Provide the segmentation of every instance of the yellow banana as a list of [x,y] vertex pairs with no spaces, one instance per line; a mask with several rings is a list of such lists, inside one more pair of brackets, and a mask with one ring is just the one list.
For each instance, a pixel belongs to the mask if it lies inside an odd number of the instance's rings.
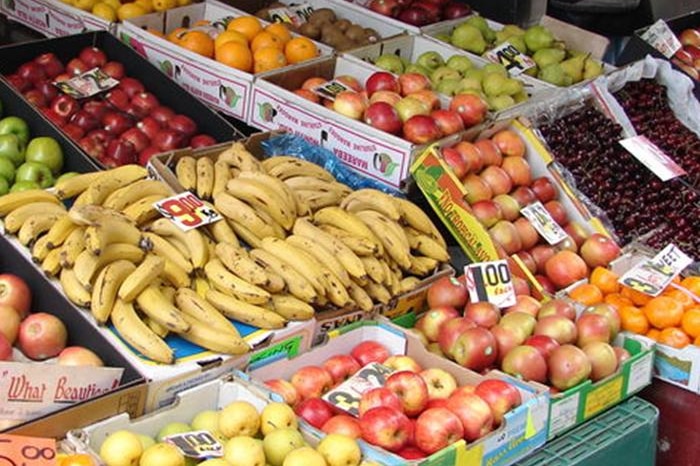
[[292,321],[303,321],[308,320],[314,317],[315,313],[314,307],[292,295],[286,294],[273,294],[271,305],[272,310],[286,319]]
[[127,206],[145,197],[157,195],[165,197],[171,196],[173,192],[165,183],[156,180],[144,179],[135,182],[114,191],[104,201],[103,206],[109,208],[119,211],[123,211]]
[[134,308],[132,303],[127,303],[117,298],[111,313],[111,320],[118,334],[128,343],[147,358],[154,361],[166,364],[170,364],[174,362],[174,354],[172,349],[141,320]]
[[369,277],[376,282],[382,283],[386,280],[386,276],[384,267],[382,266],[381,261],[374,256],[364,256],[360,258]]
[[189,252],[192,265],[196,268],[202,268],[206,263],[209,258],[209,251],[203,235],[198,229],[191,229],[187,231],[182,231],[172,222],[166,219],[162,218],[151,223],[148,229],[155,233],[169,238],[172,237],[185,245]]
[[312,212],[325,207],[338,205],[344,194],[339,192],[331,191],[333,192],[321,192],[314,190],[295,190],[295,194],[302,202],[306,204]]
[[73,205],[69,211],[68,214],[72,221],[77,224],[83,226],[92,226],[97,225],[106,221],[121,221],[130,224],[134,224],[131,220],[122,213],[111,208],[107,208],[100,205],[95,205],[87,204],[85,205]]
[[68,214],[56,221],[45,235],[48,249],[53,249],[61,246],[66,239],[70,234],[74,230],[79,227],[72,220]]
[[284,239],[287,233],[284,227],[270,216],[268,213],[262,210],[258,210],[257,213],[260,218],[272,229],[273,233],[271,236],[280,239]]
[[401,214],[399,209],[394,201],[394,197],[377,189],[367,188],[363,188],[352,192],[341,201],[340,207],[352,212],[370,210],[378,212],[390,220],[397,221],[401,218]]
[[411,256],[411,266],[407,270],[411,273],[420,277],[424,277],[434,272],[437,267],[438,267],[439,263],[437,260],[424,256]]
[[294,218],[298,215],[296,208],[296,198],[292,190],[282,181],[275,177],[262,172],[244,171],[239,174],[238,179],[246,180],[249,179],[255,181],[268,187],[274,191],[280,198],[284,199],[286,205],[291,211]]
[[104,172],[99,171],[94,172],[84,173],[72,177],[60,179],[55,183],[54,188],[58,197],[63,200],[77,196],[86,190],[88,186],[98,179]]
[[60,253],[58,249],[53,249],[48,252],[46,256],[41,263],[41,268],[44,273],[49,277],[53,277],[57,276],[61,269],[60,258]]
[[152,254],[147,254],[144,259],[121,284],[118,293],[120,298],[127,302],[133,301],[140,292],[147,286],[156,280],[164,270],[166,260],[158,255]]
[[352,282],[348,289],[350,296],[357,305],[359,309],[365,312],[369,312],[373,310],[374,306],[372,299],[366,291],[360,286],[356,283]]
[[403,229],[395,222],[389,219],[377,211],[369,210],[357,211],[356,214],[372,231],[381,241],[387,254],[401,266],[406,269],[410,268],[411,264],[410,247]]
[[287,263],[276,256],[262,249],[254,248],[249,253],[252,258],[261,266],[272,271],[283,278],[287,289],[291,294],[305,302],[313,303],[318,301],[318,294],[312,285],[306,278]]
[[38,214],[41,215],[46,215],[66,213],[66,209],[62,204],[58,204],[51,202],[35,202],[35,203],[23,205],[11,211],[4,219],[4,227],[6,232],[12,234],[16,233],[29,218]]
[[214,290],[209,290],[206,294],[206,300],[227,317],[243,323],[264,329],[276,329],[283,328],[286,323],[286,319],[274,312],[259,306],[240,300],[221,292]]
[[375,243],[363,237],[353,235],[345,230],[343,230],[331,225],[322,224],[317,226],[322,230],[337,238],[358,256],[374,255],[379,253],[379,246]]
[[314,213],[313,218],[313,223],[317,225],[328,225],[342,230],[354,236],[364,238],[372,243],[380,255],[384,253],[381,241],[374,233],[356,214],[344,210],[337,206],[330,206],[325,208],[321,209]]
[[183,318],[190,326],[188,331],[178,333],[184,339],[209,350],[225,354],[236,355],[246,354],[250,350],[250,346],[239,336],[234,335],[230,332],[222,331],[220,327],[210,326],[203,322],[194,318],[183,312]]
[[182,313],[174,306],[157,285],[151,283],[135,298],[140,310],[156,322],[165,327],[170,331],[180,333],[188,330],[190,327],[189,323],[182,317]]
[[216,256],[228,270],[247,281],[258,286],[264,287],[270,282],[264,269],[257,264],[253,259],[249,257],[246,251],[235,246],[229,243],[218,243],[215,248],[215,252]]
[[319,193],[334,193],[342,198],[350,193],[351,189],[346,185],[333,180],[328,181],[319,179],[312,176],[295,176],[284,180],[283,184],[289,188],[292,192],[303,191],[311,191]]
[[243,171],[265,171],[260,161],[252,154],[247,150],[242,142],[236,141],[227,149],[220,153],[217,160],[223,161],[229,165]]
[[79,227],[71,231],[71,232],[60,247],[55,249],[60,251],[60,262],[62,267],[67,268],[72,268],[78,256],[85,251],[85,228]]
[[213,196],[221,192],[225,191],[227,182],[231,179],[231,172],[227,163],[218,159],[214,164],[214,179],[212,189],[212,196]]
[[67,216],[65,213],[52,214],[37,214],[29,217],[22,225],[18,232],[17,236],[20,243],[26,246],[37,239],[41,235],[46,232],[59,220]]
[[197,196],[201,199],[211,199],[214,183],[214,164],[213,160],[207,157],[199,157],[196,161],[197,180],[196,189]]
[[239,332],[223,314],[195,291],[189,288],[182,288],[178,289],[175,295],[175,304],[182,312],[199,321],[217,329],[222,332],[228,332],[237,337],[240,337]]
[[82,200],[87,204],[94,204],[101,205],[108,196],[113,192],[118,189],[131,184],[148,176],[146,168],[133,164],[122,166],[103,172],[101,176],[92,182],[80,196],[85,198]]
[[59,277],[60,283],[64,293],[71,302],[77,306],[89,308],[91,305],[91,293],[78,281],[74,271],[72,269],[62,268]]
[[123,259],[133,263],[138,263],[143,259],[144,251],[135,245],[124,243],[114,243],[105,248],[100,256],[94,255],[87,250],[83,250],[77,257],[73,266],[76,277],[83,286],[88,290],[92,290],[92,286],[93,280],[102,268],[108,264],[117,260]]
[[61,202],[57,196],[47,191],[40,189],[32,189],[34,190],[29,190],[11,193],[0,196],[0,217],[3,217],[22,206],[38,203],[45,203],[60,204]]
[[166,239],[157,234],[149,232],[144,232],[143,235],[146,240],[150,243],[152,252],[157,255],[172,262],[188,274],[192,272],[193,268],[192,264],[187,257],[184,256],[181,251]]
[[402,278],[399,285],[400,287],[400,293],[407,293],[413,291],[421,282],[420,278],[413,276],[407,276]]
[[[33,262],[40,263],[46,256],[51,249],[48,246],[49,241],[48,234],[46,234],[38,238],[31,247],[31,254]],[[59,260],[60,262],[60,255]]]
[[179,158],[175,167],[176,176],[179,182],[185,190],[195,192],[197,185],[197,180],[196,161],[194,157],[190,156],[184,156]]
[[304,251],[283,240],[275,238],[270,237],[262,239],[262,248],[275,256],[293,268],[307,280],[314,288],[319,295],[325,295],[326,291],[326,281],[323,274],[323,270],[317,260]]
[[306,160],[290,156],[276,156],[263,160],[263,166],[266,167],[267,173],[282,180],[297,176],[311,176],[322,180],[331,181],[335,181],[333,175],[322,167]]
[[236,234],[238,236],[249,246],[255,248],[260,247],[261,242],[261,238],[260,238],[246,227],[233,220],[228,220],[229,224]]
[[154,195],[146,196],[132,203],[124,208],[123,212],[125,216],[137,225],[142,225],[159,217],[161,213],[155,208],[154,204],[168,196],[156,194]]
[[167,337],[170,332],[168,329],[156,322],[147,315],[143,315],[142,318],[143,322],[147,325],[149,329],[153,331],[158,337],[163,338]]
[[191,284],[191,279],[189,274],[172,260],[164,258],[164,267],[161,275],[163,279],[175,287],[189,287]]
[[430,236],[417,231],[409,227],[410,228],[404,228],[411,249],[418,252],[422,255],[432,258],[440,262],[448,262],[450,258],[448,251],[436,240]]
[[253,178],[246,178],[238,177],[229,180],[226,186],[226,191],[235,197],[247,203],[256,209],[264,211],[283,227],[286,231],[292,227],[296,214],[296,206],[292,203],[288,203],[286,199],[269,186]]
[[226,242],[240,248],[240,244],[235,232],[226,219],[225,218],[210,224],[205,227],[217,243]]
[[109,317],[116,299],[119,288],[128,275],[134,271],[136,267],[132,262],[125,260],[118,260],[108,264],[99,272],[93,286],[91,298],[91,304],[90,309],[93,316],[100,325],[106,323]]
[[391,299],[391,294],[387,288],[383,285],[370,280],[363,288],[367,293],[373,300],[382,304],[388,304]]
[[251,283],[232,273],[224,267],[223,263],[217,259],[213,259],[206,264],[204,268],[205,274],[212,285],[217,289],[228,294],[233,295],[246,302],[254,304],[263,304],[269,301],[270,297],[270,293],[258,286]]
[[256,237],[261,238],[274,235],[274,231],[271,226],[267,225],[263,219],[258,215],[255,209],[246,203],[226,192],[223,192],[214,197],[214,204],[216,208],[221,214],[237,223],[254,234]]
[[351,281],[350,277],[347,271],[343,266],[334,253],[323,245],[312,239],[310,237],[293,234],[286,238],[286,241],[299,248],[307,252],[318,260],[317,261],[325,267],[337,277],[343,285],[347,287]]
[[141,241],[141,233],[139,229],[131,224],[120,220],[112,219],[105,219],[97,225],[87,227],[85,231],[85,238],[86,246],[90,252],[96,255],[100,255],[110,244],[119,243],[123,243],[139,245]]
[[212,289],[207,279],[202,277],[195,277],[193,281],[193,288],[196,292],[201,298],[205,298],[207,290]]
[[442,247],[446,248],[446,243],[443,237],[428,215],[419,207],[412,202],[395,196],[394,201],[397,205],[401,214],[401,218],[404,223],[417,230],[432,237],[434,239],[439,242]]

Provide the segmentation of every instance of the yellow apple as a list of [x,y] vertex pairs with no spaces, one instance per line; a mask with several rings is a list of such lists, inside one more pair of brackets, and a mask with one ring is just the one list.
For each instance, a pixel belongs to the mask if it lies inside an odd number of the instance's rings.
[[240,435],[232,438],[227,441],[224,447],[224,460],[232,465],[241,466],[265,466],[266,460],[263,448],[263,441],[247,436]]
[[272,431],[263,438],[263,447],[268,464],[272,466],[282,466],[285,458],[290,452],[305,445],[305,442],[301,434],[297,429],[291,428],[280,428]]
[[241,435],[254,437],[260,429],[260,416],[255,406],[246,401],[234,401],[223,408],[220,413],[218,425],[220,433],[229,438]]
[[168,443],[156,443],[145,450],[142,454],[139,462],[139,466],[185,466],[185,457],[176,446]]
[[322,455],[312,448],[308,446],[304,446],[293,450],[287,454],[283,463],[282,466],[328,466]]
[[289,428],[296,429],[298,424],[296,415],[291,407],[285,403],[279,402],[271,402],[262,409],[261,416],[261,431],[264,436],[276,429],[283,428]]
[[103,462],[108,466],[134,466],[138,464],[139,459],[143,452],[143,447],[140,439],[138,435],[126,430],[119,430],[110,434],[101,445],[99,455]]
[[356,440],[345,435],[339,434],[329,434],[317,445],[316,449],[324,458],[328,466],[358,466],[362,459],[362,454],[359,446]]

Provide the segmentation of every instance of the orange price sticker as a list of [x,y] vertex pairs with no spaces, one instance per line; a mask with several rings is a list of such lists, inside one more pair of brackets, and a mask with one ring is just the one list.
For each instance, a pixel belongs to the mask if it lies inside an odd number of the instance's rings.
[[4,434],[0,434],[0,465],[5,466],[56,466],[56,443],[55,439]]

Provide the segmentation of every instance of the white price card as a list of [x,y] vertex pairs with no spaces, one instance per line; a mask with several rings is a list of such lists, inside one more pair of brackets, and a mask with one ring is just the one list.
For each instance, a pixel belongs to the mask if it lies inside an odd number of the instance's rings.
[[516,297],[511,274],[506,260],[493,261],[470,264],[465,268],[465,275],[467,288],[471,302],[488,302],[500,308],[508,307],[516,304]]
[[335,100],[335,98],[339,93],[347,91],[352,89],[340,81],[336,80],[330,80],[322,84],[313,88],[312,91],[323,98],[331,100]]
[[621,276],[618,281],[622,284],[633,289],[651,296],[658,296],[671,282],[683,270],[694,261],[673,244],[669,244],[653,258],[641,261]]
[[527,218],[540,235],[551,245],[557,244],[564,240],[568,236],[559,224],[557,224],[541,202],[537,201],[526,206],[521,209],[521,214]]
[[377,363],[371,363],[366,365],[348,379],[322,396],[323,399],[335,407],[354,416],[359,416],[359,403],[362,395],[365,391],[375,388],[383,386],[388,375],[393,372],[390,368]]
[[576,424],[578,416],[579,401],[580,397],[579,393],[576,393],[560,400],[553,399],[551,402],[550,423],[550,437]]
[[643,135],[638,135],[618,141],[621,145],[659,178],[664,182],[687,173],[657,146]]
[[223,217],[210,205],[206,204],[194,194],[189,192],[184,192],[160,201],[152,205],[164,216],[169,219],[177,225],[181,230],[186,231],[221,220]]
[[79,75],[64,81],[59,81],[53,82],[53,85],[58,88],[61,92],[77,99],[86,98],[108,90],[118,85],[119,81],[111,77],[96,67]]
[[165,442],[172,444],[177,447],[184,456],[195,458],[201,458],[222,457],[224,453],[223,445],[208,431],[204,430],[179,433],[164,437]]
[[502,64],[508,71],[512,75],[518,75],[537,65],[532,58],[522,53],[513,45],[507,41],[500,44],[492,49],[485,52],[484,56],[491,62]]
[[642,39],[661,53],[667,58],[671,58],[682,46],[682,45],[667,24],[663,19],[659,19],[640,35]]
[[307,22],[309,18],[314,11],[314,7],[306,3],[295,5],[291,5],[284,7],[272,8],[267,11],[271,22],[277,22],[290,23],[297,27]]

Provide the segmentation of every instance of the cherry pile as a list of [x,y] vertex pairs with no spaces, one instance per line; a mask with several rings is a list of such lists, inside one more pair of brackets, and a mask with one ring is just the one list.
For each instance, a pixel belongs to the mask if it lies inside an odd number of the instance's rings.
[[[623,246],[647,234],[647,244],[656,247],[662,247],[671,242],[696,259],[700,257],[700,199],[696,189],[689,185],[690,177],[675,178],[664,183],[618,143],[622,136],[621,127],[594,108],[586,107],[538,128],[557,161],[571,173],[579,190],[604,211],[613,226]],[[658,125],[661,115],[646,120],[655,130],[647,134],[641,127],[637,130],[656,143],[681,165],[692,177],[698,175],[697,138],[694,137],[694,158],[682,156],[693,147],[687,142],[683,142],[687,147],[674,152],[664,145],[677,140],[676,136],[667,135],[663,143],[657,140],[660,134],[666,135],[677,127]],[[655,99],[645,92],[644,97],[638,94],[625,104],[631,107],[632,102],[645,106],[643,110],[635,110],[632,114],[637,125],[642,120],[644,112],[653,111],[646,103]]]

